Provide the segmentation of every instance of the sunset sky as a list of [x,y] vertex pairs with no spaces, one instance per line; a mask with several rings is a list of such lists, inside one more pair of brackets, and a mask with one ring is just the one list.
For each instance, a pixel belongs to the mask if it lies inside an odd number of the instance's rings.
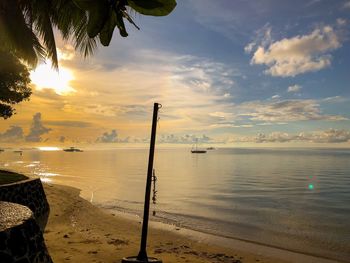
[[166,17],[150,17],[135,15],[135,22],[141,27],[140,32],[128,24],[129,37],[121,38],[116,30],[109,47],[99,47],[94,56],[85,59],[57,35],[60,65],[59,77],[50,67],[49,63],[40,65],[31,73],[33,93],[31,100],[16,106],[17,114],[8,120],[0,120],[0,145],[9,143],[58,146],[91,143],[146,143],[150,135],[151,116],[154,101],[162,104],[158,129],[158,143],[191,144],[198,138],[204,144],[214,144],[230,146],[350,146],[350,0],[335,0],[283,1],[273,0],[252,1],[240,0],[179,0],[175,11]]

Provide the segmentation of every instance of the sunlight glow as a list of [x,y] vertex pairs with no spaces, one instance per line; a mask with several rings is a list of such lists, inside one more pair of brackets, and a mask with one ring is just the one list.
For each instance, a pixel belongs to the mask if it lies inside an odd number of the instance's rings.
[[41,151],[57,151],[62,150],[60,148],[56,147],[39,147],[37,148]]
[[56,71],[48,64],[42,64],[38,66],[35,70],[31,72],[30,76],[32,83],[36,85],[36,89],[39,90],[46,89],[50,89],[54,90],[57,94],[62,95],[67,95],[76,92],[76,90],[70,86],[69,87],[69,82],[74,79],[73,73],[69,70],[63,67],[60,67],[58,72]]
[[45,183],[49,183],[52,182],[52,179],[48,178],[40,178],[41,181]]

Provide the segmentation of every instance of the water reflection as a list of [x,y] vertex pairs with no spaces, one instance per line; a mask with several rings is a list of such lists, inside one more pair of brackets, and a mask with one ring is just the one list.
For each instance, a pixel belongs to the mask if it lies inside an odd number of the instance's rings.
[[[156,151],[155,167],[158,180],[152,201],[156,201],[157,211],[153,209],[157,217],[175,221],[185,226],[225,235],[230,235],[272,244],[287,244],[292,249],[302,249],[309,246],[331,256],[341,246],[350,234],[349,216],[350,182],[348,175],[350,170],[349,151],[343,150],[339,155],[337,151],[305,151],[233,149],[220,149],[201,156],[193,156],[188,149],[160,149]],[[0,168],[10,164],[10,169],[26,173],[54,183],[64,184],[82,189],[81,196],[95,204],[107,207],[127,209],[132,212],[143,210],[144,189],[147,169],[148,150],[129,149],[127,150],[91,150],[76,154],[59,151],[26,151],[22,157],[4,152],[0,161]]]
[[40,180],[44,183],[52,183],[52,179],[48,178],[40,178]]

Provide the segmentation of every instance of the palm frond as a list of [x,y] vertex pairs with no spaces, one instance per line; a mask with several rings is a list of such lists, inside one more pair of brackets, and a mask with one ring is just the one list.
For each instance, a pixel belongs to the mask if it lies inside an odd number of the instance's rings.
[[13,2],[9,0],[1,0],[0,25],[0,45],[2,49],[10,50],[26,61],[29,65],[34,66],[38,63],[38,58],[41,58],[45,56],[45,50],[40,43],[37,37],[31,29],[30,25],[27,24],[21,9],[20,10],[19,5],[13,4]]
[[75,48],[79,50],[84,56],[85,57],[92,55],[97,46],[96,38],[90,38],[87,33],[87,22],[85,21],[81,21],[74,29],[74,36]]
[[32,0],[32,13],[33,23],[38,36],[42,39],[44,45],[47,52],[47,55],[52,62],[53,67],[57,69],[58,67],[58,63],[56,46],[55,39],[52,27],[51,17],[55,14],[49,4],[49,1],[43,0]]

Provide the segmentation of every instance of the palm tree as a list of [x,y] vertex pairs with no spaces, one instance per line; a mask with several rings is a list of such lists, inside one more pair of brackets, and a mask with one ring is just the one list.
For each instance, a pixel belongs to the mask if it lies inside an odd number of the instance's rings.
[[54,28],[58,29],[64,39],[70,39],[75,43],[75,48],[81,52],[85,56],[92,54],[97,45],[96,39],[98,36],[102,45],[108,46],[113,34],[114,28],[117,27],[121,36],[125,37],[128,35],[125,28],[124,19],[136,26],[129,14],[132,10],[138,13],[146,15],[159,16],[167,15],[176,7],[176,0],[0,0],[0,48],[10,51],[30,65],[35,66],[39,60],[47,57],[51,60],[54,67],[58,69],[58,64],[55,39],[54,34]]

